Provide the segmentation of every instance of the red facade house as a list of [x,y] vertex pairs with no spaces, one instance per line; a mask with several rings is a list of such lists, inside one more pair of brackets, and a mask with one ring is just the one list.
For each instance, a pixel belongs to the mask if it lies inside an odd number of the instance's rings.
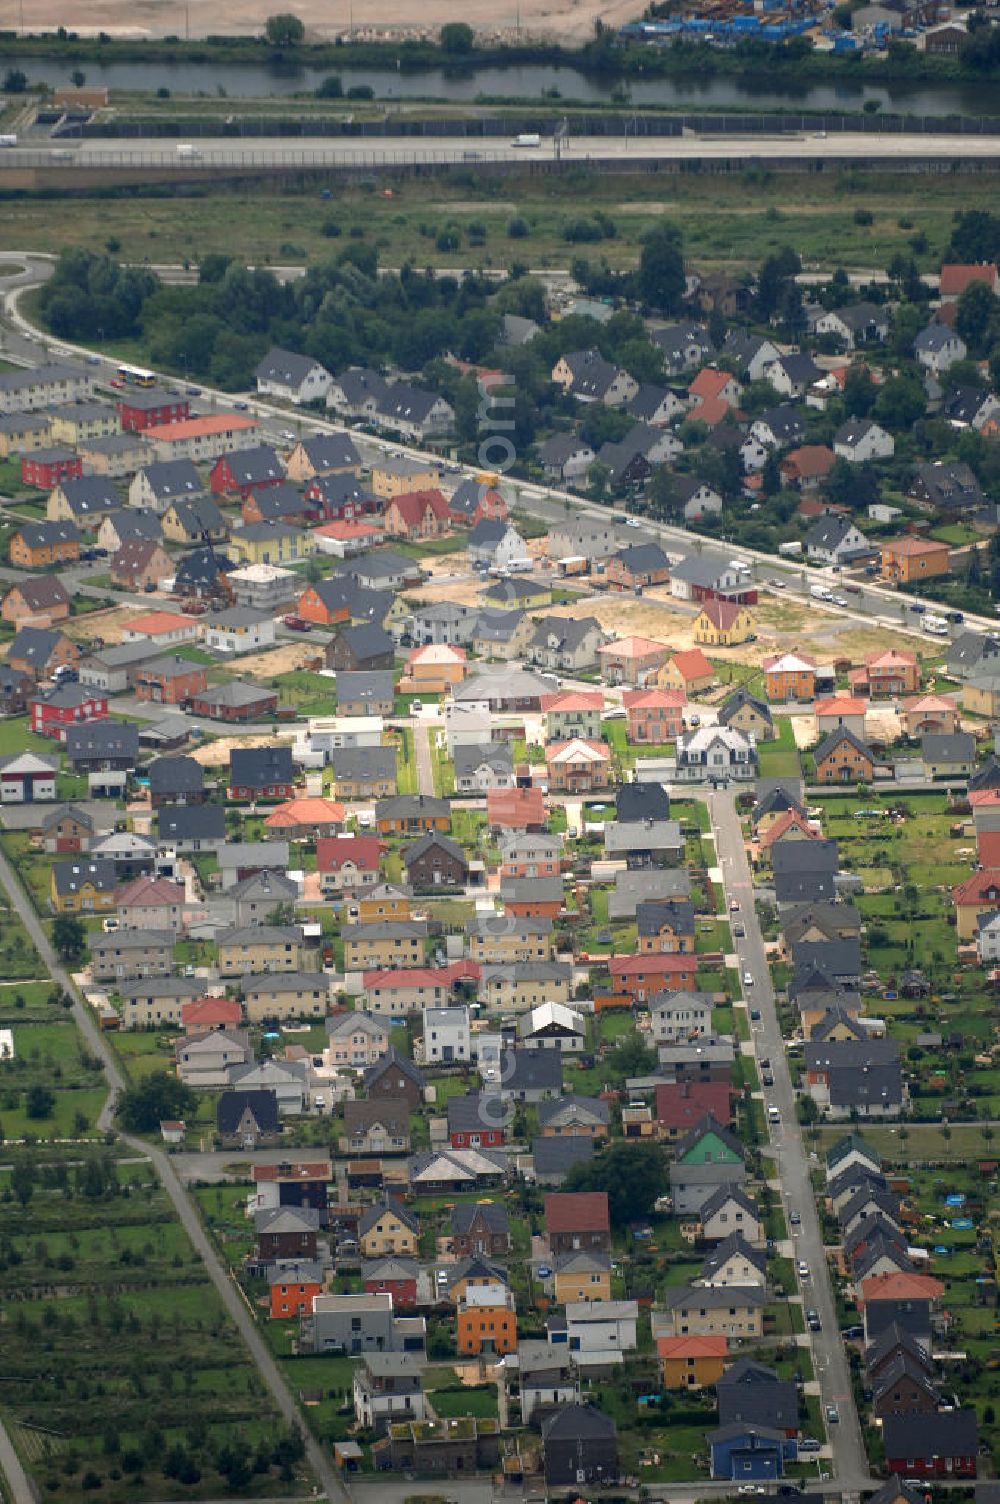
[[37,450],[21,457],[21,481],[23,485],[50,491],[64,480],[83,477],[83,459],[72,450],[54,448]]
[[487,823],[489,827],[504,830],[524,830],[541,831],[545,829],[546,821],[545,799],[541,789],[533,787],[498,790],[491,789],[487,790]]
[[975,1478],[977,1473],[978,1435],[977,1419],[975,1410],[951,1410],[937,1413],[886,1415],[882,1424],[887,1468],[901,1477]]
[[683,729],[683,715],[687,697],[681,689],[627,689],[623,694],[623,705],[626,711],[628,737],[630,741],[652,744],[659,744],[676,739]]
[[209,484],[212,493],[222,496],[236,495],[245,501],[254,491],[285,483],[285,471],[275,451],[266,445],[259,445],[252,448],[221,455],[211,468]]
[[108,699],[105,693],[72,683],[34,697],[29,702],[30,725],[33,732],[60,741],[65,741],[67,727],[91,721],[105,719],[108,715]]
[[389,1293],[393,1296],[393,1309],[415,1307],[417,1303],[417,1278],[415,1270],[411,1275],[409,1261],[391,1257],[373,1260],[370,1266],[366,1266],[363,1272],[365,1292],[371,1294]]
[[141,669],[136,677],[135,692],[138,699],[159,704],[180,705],[208,688],[207,669],[203,666],[173,655],[173,657],[156,660]]
[[313,1298],[323,1292],[323,1282],[316,1266],[307,1265],[302,1267],[292,1266],[286,1269],[277,1268],[273,1275],[270,1290],[270,1314],[273,1319],[285,1319],[299,1317],[312,1311]]
[[189,399],[178,394],[148,389],[122,395],[116,403],[123,431],[142,432],[149,428],[187,420],[190,415]]
[[450,1098],[447,1105],[447,1121],[450,1147],[457,1149],[478,1148],[501,1148],[504,1143],[504,1115],[500,1097],[472,1094]]

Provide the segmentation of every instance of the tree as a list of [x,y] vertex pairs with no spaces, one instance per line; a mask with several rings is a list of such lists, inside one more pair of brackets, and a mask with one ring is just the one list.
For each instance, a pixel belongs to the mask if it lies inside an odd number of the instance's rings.
[[71,964],[82,959],[86,951],[87,933],[84,923],[78,918],[72,915],[58,915],[53,923],[52,938],[54,949],[61,960]]
[[30,1163],[26,1160],[18,1160],[14,1165],[11,1171],[11,1187],[22,1208],[26,1207],[32,1196],[34,1188],[34,1172]]
[[650,229],[643,238],[637,277],[640,295],[646,303],[663,312],[672,312],[678,309],[686,287],[681,230],[671,222],[664,222]]
[[24,72],[18,69],[12,68],[7,71],[3,81],[3,92],[11,94],[23,93],[27,89],[28,80]]
[[474,33],[472,27],[463,22],[449,22],[442,26],[440,32],[440,44],[443,51],[450,54],[469,54],[474,48]]
[[575,1165],[564,1182],[564,1191],[603,1191],[607,1193],[611,1223],[620,1227],[649,1214],[668,1181],[668,1161],[663,1147],[657,1143],[616,1140],[607,1143],[588,1163]]
[[919,378],[908,374],[890,378],[879,390],[873,409],[874,416],[891,429],[905,429],[911,427],[926,411],[926,396]]
[[971,282],[959,297],[955,315],[954,329],[965,342],[970,355],[977,358],[985,355],[992,347],[997,329],[997,301],[990,287],[982,282]]
[[165,1072],[155,1072],[146,1077],[142,1082],[122,1093],[116,1107],[116,1115],[126,1130],[135,1133],[152,1132],[158,1129],[159,1123],[166,1119],[181,1119],[195,1111],[198,1099],[195,1092],[175,1077]]
[[993,262],[1000,251],[1000,218],[985,210],[969,210],[956,216],[946,260],[966,264]]
[[281,48],[294,46],[303,41],[305,30],[302,20],[292,13],[280,13],[268,17],[265,26],[265,36],[270,45]]
[[788,289],[802,268],[800,258],[791,247],[786,246],[779,249],[764,261],[759,272],[756,299],[756,310],[759,318],[769,321],[778,313],[784,302],[786,310],[793,306],[794,300]]
[[51,1117],[55,1106],[55,1095],[53,1091],[41,1084],[35,1084],[28,1088],[25,1099],[25,1109],[27,1117],[34,1120],[43,1120]]
[[877,392],[868,369],[861,365],[853,365],[848,368],[844,381],[843,400],[845,413],[849,417],[863,418],[868,416],[874,403]]

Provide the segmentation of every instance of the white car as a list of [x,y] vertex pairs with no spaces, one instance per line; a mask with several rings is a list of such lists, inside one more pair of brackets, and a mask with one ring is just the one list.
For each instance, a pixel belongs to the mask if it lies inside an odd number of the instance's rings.
[[639,528],[642,524],[637,518],[627,518],[626,525],[633,528]]
[[754,979],[752,973],[745,971],[743,975],[743,983],[744,987],[750,987],[754,985]]
[[797,1266],[798,1277],[802,1280],[810,1279],[810,1271],[808,1263],[803,1260],[799,1260]]

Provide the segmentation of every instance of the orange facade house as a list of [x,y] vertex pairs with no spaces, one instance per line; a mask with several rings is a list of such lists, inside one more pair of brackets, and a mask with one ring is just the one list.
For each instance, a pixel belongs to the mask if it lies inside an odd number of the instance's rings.
[[313,1299],[324,1291],[322,1276],[318,1265],[293,1266],[285,1269],[280,1269],[273,1275],[270,1290],[270,1314],[273,1319],[283,1319],[296,1318],[311,1312]]
[[770,701],[806,701],[814,699],[816,660],[793,652],[788,652],[763,659],[767,695]]
[[623,703],[627,716],[627,732],[630,742],[658,744],[675,740],[683,729],[683,714],[686,698],[682,690],[653,688],[631,690],[623,692]]
[[948,574],[950,570],[950,551],[946,543],[907,535],[890,541],[883,545],[881,557],[881,576],[888,581],[904,584]]
[[464,680],[467,668],[465,648],[442,643],[416,647],[408,654],[404,675],[398,683],[399,694],[447,694]]
[[916,693],[920,684],[920,666],[916,655],[904,650],[891,649],[866,655],[865,666],[871,698],[888,697],[896,698],[902,695]]
[[395,496],[387,504],[383,518],[384,527],[387,536],[407,539],[436,538],[448,532],[451,526],[451,518],[448,504],[440,490],[434,488],[425,490],[406,492]]
[[689,1336],[658,1336],[657,1349],[663,1386],[668,1389],[698,1389],[715,1384],[725,1372],[728,1347],[727,1337],[721,1335]]
[[669,647],[656,640],[637,635],[630,635],[601,646],[597,651],[603,678],[608,684],[627,684],[636,686],[646,681],[647,676],[659,669],[671,655]]
[[476,1356],[487,1353],[506,1355],[517,1349],[517,1321],[511,1294],[503,1285],[487,1284],[480,1286],[468,1286],[458,1307],[456,1344],[461,1355]]

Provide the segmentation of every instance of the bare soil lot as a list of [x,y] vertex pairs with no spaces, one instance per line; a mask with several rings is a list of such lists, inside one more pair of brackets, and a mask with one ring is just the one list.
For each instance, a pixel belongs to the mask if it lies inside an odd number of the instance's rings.
[[[520,0],[508,0],[498,9],[486,0],[474,0],[459,7],[441,0],[429,8],[420,0],[370,0],[356,11],[345,2],[331,5],[321,0],[297,0],[294,11],[304,22],[309,40],[326,40],[350,33],[362,39],[390,36],[434,37],[444,23],[457,20],[468,22],[486,41],[514,41],[519,23],[521,35],[583,41],[592,36],[595,18],[613,28],[643,12],[642,0],[616,0],[598,5],[597,0]],[[31,30],[42,31],[68,25],[81,35],[150,36],[260,35],[274,7],[269,0],[226,0],[212,4],[202,0],[97,0],[76,14],[55,0],[35,0],[31,13]],[[21,23],[17,0],[0,0],[0,29],[15,31]]]

